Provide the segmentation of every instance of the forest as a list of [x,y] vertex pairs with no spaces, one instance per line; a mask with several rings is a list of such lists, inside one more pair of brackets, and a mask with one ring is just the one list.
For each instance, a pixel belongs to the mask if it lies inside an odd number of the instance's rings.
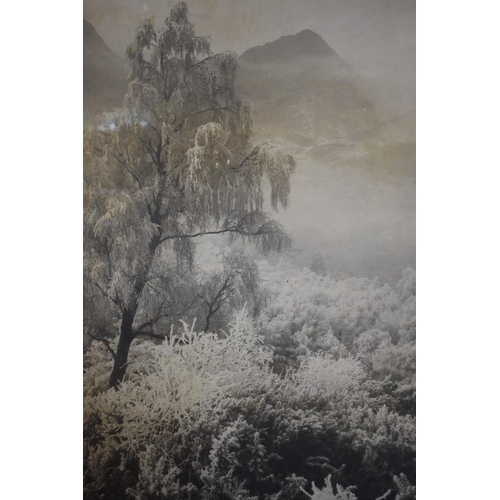
[[[393,282],[333,272],[320,251],[298,261],[293,256],[294,242],[281,215],[293,202],[290,196],[298,166],[297,149],[281,137],[254,133],[251,103],[239,92],[240,64],[234,52],[213,53],[210,37],[197,35],[185,2],[179,2],[162,23],[149,16],[138,27],[126,52],[129,68],[128,85],[122,106],[100,114],[83,131],[84,262],[83,405],[84,499],[189,500],[410,500],[416,498],[416,270],[406,267]],[[384,164],[385,156],[378,152],[377,163]]]

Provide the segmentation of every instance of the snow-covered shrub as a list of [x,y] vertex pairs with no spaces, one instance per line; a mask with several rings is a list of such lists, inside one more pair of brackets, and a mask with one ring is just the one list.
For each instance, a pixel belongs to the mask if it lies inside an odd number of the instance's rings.
[[152,488],[167,492],[166,480],[171,483],[178,470],[177,461],[182,454],[183,442],[190,437],[190,426],[194,415],[201,411],[215,413],[222,397],[242,387],[248,390],[248,380],[258,380],[269,371],[270,354],[263,345],[244,310],[236,316],[227,335],[221,338],[214,334],[197,334],[194,328],[185,327],[182,335],[172,335],[169,340],[160,345],[145,342],[137,345],[131,358],[128,378],[117,391],[112,390],[96,393],[96,387],[103,387],[102,378],[103,367],[109,368],[110,361],[98,357],[104,353],[97,348],[91,351],[94,360],[99,362],[88,369],[85,378],[85,416],[88,444],[97,441],[97,445],[88,449],[88,472],[98,484],[111,462],[116,461],[119,454],[121,466],[127,469],[128,459],[133,456],[140,469],[138,491],[148,491]]
[[[270,333],[262,321],[256,325],[244,311],[235,315],[226,333],[199,333],[195,323],[172,335],[164,343],[138,342],[131,352],[127,377],[118,390],[106,390],[105,377],[112,365],[106,346],[92,345],[86,355],[85,392],[85,470],[86,498],[92,499],[104,494],[106,498],[179,499],[306,500],[306,495],[300,488],[310,491],[312,482],[320,485],[329,474],[334,484],[354,487],[357,498],[371,498],[393,488],[393,477],[405,473],[410,485],[414,482],[415,422],[411,411],[399,411],[396,393],[411,375],[413,368],[405,369],[405,363],[413,357],[414,345],[401,339],[395,345],[390,333],[375,327],[356,334],[351,346],[352,352],[334,336],[331,324],[325,324],[324,336],[314,336],[314,323],[296,333],[297,347],[302,350],[295,369],[282,373],[272,372],[273,354],[260,333]],[[318,293],[313,297],[314,313],[328,313],[328,292],[318,285]],[[327,488],[316,492],[338,499],[355,493],[338,487],[335,494]],[[327,339],[332,334],[330,351],[323,352],[316,341]]]
[[398,476],[394,476],[394,481],[396,488],[397,493],[396,500],[416,500],[416,487],[410,484],[406,475],[402,473]]
[[352,358],[340,358],[336,359],[332,356],[319,353],[318,354],[308,357],[301,366],[295,378],[303,390],[305,394],[316,395],[323,395],[329,398],[338,398],[354,391],[359,390],[360,383],[364,375],[363,369],[360,362]]
[[402,279],[393,286],[383,285],[377,279],[357,278],[335,279],[331,276],[321,276],[306,269],[300,270],[283,261],[274,266],[264,262],[260,263],[261,275],[266,277],[270,298],[269,303],[260,318],[260,325],[266,339],[275,349],[274,368],[277,373],[283,373],[287,370],[298,369],[313,353],[324,353],[337,359],[352,356],[361,361],[371,385],[369,392],[374,396],[383,397],[385,402],[390,408],[415,416],[415,362],[416,302],[415,271],[404,270]]
[[326,479],[326,486],[321,489],[317,488],[313,481],[312,486],[313,493],[311,496],[306,490],[302,489],[302,490],[307,496],[313,500],[357,500],[357,498],[350,489],[344,489],[341,485],[336,484],[337,493],[335,494],[333,490],[333,486],[331,482],[331,474]]
[[330,276],[321,276],[307,269],[298,270],[284,261],[273,267],[265,262],[260,262],[261,274],[271,295],[269,303],[261,317],[261,324],[267,340],[275,346],[282,357],[281,361],[288,366],[297,367],[309,351],[338,352],[340,347],[344,353],[349,352],[356,354],[360,348],[359,339],[365,333],[377,330],[395,344],[401,341],[407,343],[415,340],[415,297],[414,272],[407,270],[400,281],[393,287],[381,284],[377,279],[359,278],[349,278],[337,280]]

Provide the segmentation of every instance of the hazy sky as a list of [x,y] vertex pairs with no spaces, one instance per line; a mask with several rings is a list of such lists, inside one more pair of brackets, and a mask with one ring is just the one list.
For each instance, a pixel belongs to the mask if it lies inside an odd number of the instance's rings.
[[[330,46],[362,75],[388,78],[407,88],[414,100],[415,62],[415,0],[186,0],[190,10],[190,19],[196,25],[197,33],[203,35],[211,35],[214,51],[231,49],[240,54],[249,48],[308,28],[320,34]],[[154,15],[158,27],[178,0],[84,0],[84,18],[91,22],[110,48],[120,55],[124,54],[127,45],[133,38],[134,30],[144,18]]]

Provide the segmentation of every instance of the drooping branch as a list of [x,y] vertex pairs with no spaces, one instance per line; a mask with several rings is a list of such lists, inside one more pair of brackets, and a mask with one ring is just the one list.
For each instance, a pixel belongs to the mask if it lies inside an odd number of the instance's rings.
[[233,228],[228,228],[220,230],[212,231],[208,231],[200,232],[193,234],[189,234],[169,235],[164,237],[160,239],[160,244],[168,240],[178,239],[191,238],[195,238],[206,235],[211,235],[222,234],[230,232],[237,230]]
[[231,167],[231,170],[236,171],[238,171],[246,165],[246,163],[257,155],[259,151],[258,147],[255,147],[237,166],[233,167]]
[[227,218],[222,228],[217,230],[207,231],[201,231],[197,233],[189,234],[173,234],[165,236],[160,239],[160,243],[168,240],[194,238],[207,235],[213,235],[231,233],[246,237],[270,236],[274,236],[279,239],[283,240],[284,249],[290,243],[288,235],[283,230],[279,223],[273,220],[268,218],[267,214],[259,212],[250,212],[242,216],[238,214],[231,213]]

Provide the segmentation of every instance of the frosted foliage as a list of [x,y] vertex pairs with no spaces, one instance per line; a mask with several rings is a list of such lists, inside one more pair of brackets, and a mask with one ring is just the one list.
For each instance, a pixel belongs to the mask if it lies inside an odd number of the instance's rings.
[[339,350],[339,342],[345,350],[355,354],[370,355],[380,348],[400,342],[414,344],[416,327],[415,314],[415,295],[411,294],[402,284],[406,282],[406,276],[393,287],[379,283],[376,279],[358,278],[335,279],[330,276],[319,275],[305,268],[300,271],[293,271],[290,265],[284,262],[274,267],[262,263],[260,271],[262,276],[266,276],[272,299],[264,312],[266,329],[270,337],[278,339],[288,332],[288,339],[282,338],[287,342],[292,339],[311,351],[321,350],[334,353]]
[[341,486],[337,484],[336,486],[337,492],[336,494],[334,493],[333,486],[331,482],[331,474],[326,479],[326,486],[320,490],[313,482],[312,485],[313,494],[311,496],[305,489],[301,488],[301,489],[307,496],[313,500],[357,500],[357,497],[349,489],[345,489]]
[[257,266],[251,257],[244,251],[240,249],[234,249],[228,253],[223,252],[219,254],[220,262],[212,264],[211,271],[206,271],[202,273],[198,295],[202,302],[205,321],[204,330],[210,329],[214,331],[224,327],[225,320],[234,310],[246,307],[252,317],[256,317],[265,303],[265,298],[260,286],[260,278]]
[[[144,402],[144,407],[135,409],[141,414],[127,411],[127,420],[131,426],[150,420],[150,425],[159,425],[168,418],[182,419],[187,417],[190,410],[204,401],[245,385],[247,377],[258,368],[268,366],[271,360],[270,351],[263,346],[262,339],[258,336],[252,323],[248,318],[245,309],[235,316],[227,332],[222,338],[215,334],[199,334],[196,328],[196,322],[190,325],[184,324],[183,330],[177,334],[172,333],[168,339],[160,345],[146,343],[140,344],[132,357],[128,380],[124,383],[120,393],[124,396],[128,393]],[[151,429],[141,424],[141,427],[131,429],[131,434],[150,433]],[[115,392],[106,393],[114,398]]]
[[[217,174],[217,169],[223,169],[229,155],[225,147],[225,133],[223,129],[219,124],[212,122],[199,127],[196,133],[194,147],[188,150],[186,154],[188,167],[186,170],[184,182],[193,196],[200,196],[204,198],[206,204],[208,204],[212,201],[211,194],[214,190],[215,184],[212,180]],[[211,210],[209,205],[206,205],[204,212],[217,211],[216,206]]]
[[354,390],[358,388],[364,374],[360,362],[354,359],[348,358],[341,358],[336,360],[332,357],[319,354],[307,359],[302,365],[298,373],[297,380],[307,393],[317,395],[325,395],[329,397],[335,397],[341,392]]
[[271,186],[271,203],[275,211],[280,203],[284,208],[288,205],[290,188],[290,179],[292,174],[295,170],[296,164],[294,158],[276,143],[270,142],[261,146],[258,152],[257,161],[259,165],[265,172]]
[[396,500],[416,500],[416,487],[410,484],[405,474],[401,473],[399,476],[394,476],[394,482],[396,486],[398,492],[396,496]]
[[354,348],[361,356],[373,354],[378,349],[387,347],[391,345],[391,338],[388,332],[376,329],[370,329],[360,334],[358,338],[354,342]]
[[106,390],[108,385],[109,372],[112,364],[109,354],[102,343],[93,342],[85,354],[85,375],[83,380],[84,384],[84,394],[89,397],[92,396],[96,396]]
[[195,138],[195,147],[200,147],[206,149],[207,153],[210,157],[215,157],[219,147],[224,141],[224,130],[219,124],[211,122],[202,126],[198,128]]
[[161,103],[157,89],[152,85],[143,83],[139,79],[135,79],[129,83],[129,88],[124,100],[124,107],[130,114],[130,116],[137,117],[148,114],[145,110],[155,110]]
[[241,445],[242,437],[249,434],[253,434],[253,444],[257,449],[257,453],[264,457],[265,450],[259,443],[258,433],[253,433],[252,427],[240,416],[217,437],[213,439],[212,446],[209,457],[209,466],[202,471],[202,476],[208,486],[205,491],[204,497],[208,499],[214,499],[219,498],[218,493],[222,490],[223,493],[231,498],[247,498],[246,492],[243,487],[242,482],[234,477],[235,470],[242,465],[239,461],[237,456],[241,449]]
[[260,277],[257,265],[249,255],[242,250],[235,249],[223,258],[224,275],[232,277],[231,285],[234,291],[235,297],[234,305],[238,307],[242,307],[250,301],[257,308],[256,301],[260,300],[260,294],[255,293],[259,285]]

